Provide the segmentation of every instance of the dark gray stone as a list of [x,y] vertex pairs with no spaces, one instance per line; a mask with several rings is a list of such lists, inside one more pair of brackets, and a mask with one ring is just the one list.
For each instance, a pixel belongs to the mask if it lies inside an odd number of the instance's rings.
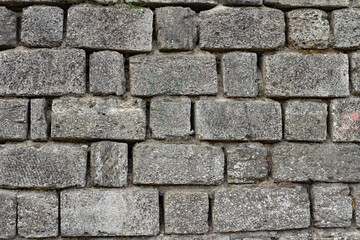
[[194,6],[209,7],[214,6],[218,4],[218,0],[126,0],[127,3],[131,3],[135,5],[142,4],[146,3],[147,6],[166,6],[173,5],[190,6]]
[[348,7],[350,3],[350,0],[318,0],[314,1],[304,0],[264,0],[264,4],[275,7],[286,8],[306,7],[313,8],[336,9],[334,8],[337,8]]
[[0,189],[0,238],[6,238],[4,239],[15,237],[16,233],[17,204],[16,191],[15,191]]
[[0,7],[0,26],[1,24],[0,33],[0,46],[15,46],[17,43],[17,17],[16,13],[10,10],[9,10],[5,7]]
[[350,70],[351,82],[352,92],[355,94],[359,95],[360,93],[360,52],[355,52],[351,54],[350,55]]
[[49,128],[47,118],[47,103],[46,99],[31,99],[30,114],[30,139],[37,141],[44,141],[47,139],[48,129]]
[[263,4],[263,0],[222,0],[223,5],[236,6],[261,6]]
[[360,30],[358,27],[360,23],[360,9],[342,9],[340,10],[336,10],[332,12],[331,16],[332,22],[331,22],[333,29],[334,42],[333,44],[334,48],[345,49],[351,49],[360,47]]
[[0,140],[24,140],[27,138],[28,122],[28,110],[29,100],[25,99],[0,99]]
[[360,228],[360,184],[354,184],[356,185],[352,185],[351,189],[351,193],[353,197],[354,201],[354,203],[353,203],[355,215],[354,214],[355,219],[355,223],[357,228]]

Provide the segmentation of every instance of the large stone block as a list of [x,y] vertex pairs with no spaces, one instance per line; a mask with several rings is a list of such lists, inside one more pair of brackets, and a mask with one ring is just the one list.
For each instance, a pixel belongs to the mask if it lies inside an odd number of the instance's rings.
[[142,4],[146,3],[147,6],[166,6],[173,5],[190,6],[194,6],[194,7],[198,6],[205,7],[209,7],[214,6],[218,4],[218,0],[126,0],[127,3],[131,3],[136,5],[138,4]]
[[29,100],[25,99],[0,99],[0,140],[24,140],[27,138],[28,122],[28,110]]
[[10,10],[9,10],[5,7],[0,7],[0,25],[2,26],[0,30],[0,46],[13,46],[17,44],[17,17],[16,13]]
[[115,98],[104,98],[94,97],[82,98],[64,97],[66,98],[55,99],[52,104],[51,133],[51,137],[58,139],[105,139],[128,140],[141,140],[145,139],[146,129],[145,101],[139,100],[123,100]]
[[48,127],[47,112],[47,103],[46,99],[31,99],[30,112],[31,110],[30,117],[30,139],[35,140],[41,141],[45,141],[47,138],[49,126]]
[[360,47],[360,30],[358,27],[360,23],[360,9],[343,9],[337,10],[332,12],[331,17],[333,29],[334,40],[333,44],[334,48],[347,49],[357,48]]
[[222,182],[224,178],[224,155],[222,149],[218,147],[207,145],[177,144],[165,144],[153,142],[148,143],[144,142],[136,145],[133,149],[133,181],[135,184],[178,185],[190,184],[191,185],[216,185]]
[[15,237],[16,233],[17,203],[16,191],[7,190],[1,189],[0,192],[0,238],[6,238],[4,239]]
[[283,8],[289,8],[302,7],[332,9],[346,7],[348,7],[350,3],[350,0],[318,0],[314,1],[304,0],[263,0],[266,5]]

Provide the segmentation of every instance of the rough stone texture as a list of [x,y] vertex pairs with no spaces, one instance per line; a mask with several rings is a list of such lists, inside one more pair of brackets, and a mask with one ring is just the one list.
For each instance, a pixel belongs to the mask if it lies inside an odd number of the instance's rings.
[[287,140],[304,141],[325,141],[327,134],[327,103],[294,100],[290,100],[284,103],[284,112],[285,130],[284,135]]
[[190,8],[176,7],[164,7],[162,8],[156,8],[155,12],[156,18],[156,27],[157,41],[159,49],[163,51],[182,50],[191,50],[195,48],[197,39],[197,30],[198,20],[196,16],[196,12],[192,11]]
[[156,97],[151,100],[150,113],[150,129],[151,129],[153,138],[158,139],[165,139],[169,137],[182,137],[189,136],[191,132],[190,131],[191,126],[190,122],[191,108],[191,101],[189,98],[185,97],[176,98],[172,97]]
[[230,50],[241,49],[254,49],[258,50],[263,49],[275,49],[285,45],[285,25],[284,14],[279,10],[267,8],[232,8],[222,7],[200,12],[199,16],[201,20],[200,23],[200,46],[202,49],[213,50],[219,50],[226,49]]
[[12,6],[13,5],[20,6],[34,4],[60,4],[58,3],[67,4],[71,4],[80,3],[83,1],[81,0],[0,0],[0,4],[8,5]]
[[350,196],[350,190],[347,185],[339,184],[321,184],[313,186],[311,189],[312,205],[313,222],[316,227],[322,227],[326,228],[333,227],[348,227],[351,225],[352,215],[352,199]]
[[159,199],[157,190],[153,189],[138,189],[137,188],[122,190],[114,189],[108,190],[100,189],[66,190],[61,192],[61,234],[64,236],[81,236],[85,235],[90,236],[137,236],[156,235],[159,231]]
[[125,143],[121,143],[106,141],[94,143],[91,146],[90,168],[91,180],[92,184],[96,186],[113,187],[122,187],[126,186],[127,182],[128,160],[128,145]]
[[208,195],[206,192],[174,191],[169,191],[164,194],[164,206],[165,228],[165,234],[172,234],[207,233],[209,228],[208,223],[209,201]]
[[225,146],[224,150],[227,162],[227,183],[253,183],[259,180],[263,180],[267,177],[268,173],[268,163],[267,159],[268,151],[262,144],[258,143],[241,143],[243,144]]
[[194,55],[173,54],[171,55],[149,56],[145,55],[141,55],[130,57],[130,91],[132,95],[139,96],[170,95],[213,95],[218,92],[218,88],[215,56],[211,55],[202,55],[198,56]]
[[58,234],[58,217],[59,209],[58,211],[59,202],[58,197],[56,192],[40,192],[31,191],[27,192],[22,192],[18,194],[18,233],[22,236],[28,238],[33,238],[56,237]]
[[359,95],[360,93],[360,52],[355,52],[351,54],[350,55],[350,68],[351,84],[352,92]]
[[229,236],[213,234],[210,234],[206,235],[199,235],[189,236],[181,235],[177,236],[173,235],[171,237],[171,235],[160,237],[159,236],[160,240],[230,240],[230,238]]
[[96,52],[90,55],[90,71],[89,75],[90,83],[90,92],[97,95],[107,95],[111,94],[122,95],[125,93],[125,83],[124,60],[123,55],[117,52],[113,51],[102,51],[100,52]]
[[30,139],[37,141],[44,141],[47,139],[48,129],[49,128],[47,120],[47,103],[46,99],[31,99],[30,112],[31,113],[30,118]]
[[161,6],[172,5],[191,6],[202,6],[209,7],[214,6],[218,4],[218,0],[126,0],[127,3],[137,4],[146,3],[146,5],[153,6]]
[[329,46],[330,32],[330,24],[328,20],[328,14],[324,11],[312,9],[302,9],[300,10],[294,10],[287,13],[288,29],[288,38],[289,44],[299,48],[310,49],[324,49]]
[[266,5],[283,8],[305,7],[306,7],[330,9],[338,8],[347,7],[350,5],[350,0],[318,0],[314,1],[304,0],[263,0]]
[[354,205],[355,219],[355,223],[357,228],[360,228],[360,184],[354,184],[356,185],[352,185],[351,191],[354,201]]
[[224,5],[235,6],[261,6],[263,4],[263,0],[222,0],[222,2]]
[[0,7],[0,23],[1,27],[0,32],[0,46],[15,46],[17,43],[17,17],[16,13],[10,10],[9,10],[5,7]]
[[280,104],[276,102],[256,101],[223,101],[201,100],[196,102],[195,107],[195,123],[196,135],[198,139],[205,140],[269,140],[273,141],[282,139],[282,131],[281,108]]
[[0,95],[5,96],[57,96],[67,94],[84,94],[86,90],[85,55],[85,51],[78,49],[44,49],[28,50],[20,48],[19,49],[3,51],[0,52]]
[[171,185],[181,185],[185,184],[194,185],[216,185],[222,182],[224,177],[224,155],[221,148],[209,145],[175,144],[165,144],[153,142],[145,143],[136,144],[133,150],[133,182],[136,184],[154,184],[158,185],[162,184]]
[[29,100],[25,99],[0,99],[0,140],[24,140],[27,138],[28,122],[28,110]]
[[17,215],[16,211],[17,205],[16,191],[6,190],[0,189],[0,238],[11,238],[15,236],[16,234],[16,219]]
[[306,228],[310,226],[310,208],[309,197],[305,188],[300,186],[295,185],[288,187],[279,187],[275,186],[265,187],[238,187],[216,191],[213,210],[213,224],[215,232],[255,231],[262,230],[282,230],[289,229]]
[[360,140],[360,99],[356,98],[349,99],[340,99],[332,100],[330,104],[330,114],[331,134],[332,140],[336,142],[346,142],[350,141],[359,142]]
[[143,140],[145,137],[146,119],[144,106],[144,102],[138,99],[128,100],[123,100],[115,98],[107,98],[91,97],[83,98],[63,97],[65,98],[55,99],[52,104],[51,135],[55,139],[105,139],[128,140]]
[[329,182],[356,182],[360,181],[360,162],[357,160],[360,153],[360,146],[353,144],[312,144],[290,143],[284,142],[273,147],[271,151],[272,175],[275,181],[281,181],[304,182],[311,180],[312,181]]
[[29,143],[8,144],[0,145],[0,186],[28,188],[62,188],[74,186],[85,186],[85,181],[87,154],[87,145],[83,146],[76,144],[48,143],[43,144],[27,142]]
[[360,9],[343,9],[339,10],[333,11],[331,15],[334,39],[333,47],[343,49],[348,49],[360,47],[360,30],[358,27],[360,23]]
[[34,47],[51,47],[60,46],[62,42],[63,38],[63,24],[64,12],[61,8],[57,7],[43,6],[31,6],[24,9],[22,14],[21,31],[21,41],[23,45]]
[[348,56],[345,54],[336,54],[332,53],[324,54],[304,54],[292,52],[281,52],[271,55],[266,55],[263,59],[263,79],[262,86],[264,90],[264,95],[270,97],[344,97],[349,95],[349,76],[348,72],[349,66]]
[[96,49],[107,49],[134,52],[147,52],[152,50],[152,25],[153,14],[151,10],[144,8],[140,11],[136,9],[108,7],[99,7],[88,5],[81,5],[68,8],[67,23],[66,41],[69,46]]
[[257,74],[257,56],[255,53],[233,52],[222,55],[221,60],[221,68],[224,91],[224,95],[231,97],[255,97],[258,95]]

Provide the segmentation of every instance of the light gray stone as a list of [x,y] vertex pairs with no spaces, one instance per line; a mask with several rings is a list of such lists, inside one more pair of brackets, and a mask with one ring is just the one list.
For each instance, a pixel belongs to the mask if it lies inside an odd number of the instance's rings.
[[267,8],[234,8],[223,7],[219,8],[215,8],[208,11],[203,11],[199,13],[200,21],[200,48],[208,50],[220,50],[225,49],[230,50],[243,49],[262,50],[279,48],[285,44],[285,21],[283,12],[279,10]]
[[296,185],[286,187],[271,186],[259,187],[239,187],[220,190],[216,191],[213,210],[213,224],[215,232],[255,231],[264,230],[280,230],[306,228],[310,227],[310,206],[309,197],[306,188]]
[[138,236],[157,235],[159,231],[159,200],[158,191],[154,189],[141,189],[132,188],[124,190],[114,189],[109,190],[101,189],[83,189],[65,190],[61,192],[61,235],[65,236]]
[[331,22],[333,30],[333,34],[334,38],[333,44],[334,48],[345,49],[351,49],[360,47],[360,30],[358,27],[360,23],[360,9],[342,9],[340,10],[336,10],[331,13]]
[[334,227],[348,227],[351,225],[352,215],[352,199],[350,195],[350,190],[348,186],[343,184],[316,184],[311,189],[312,206],[313,224],[317,227],[327,228]]
[[159,237],[159,240],[230,240],[230,237],[226,235],[208,234],[206,235],[195,235],[191,236],[181,235],[175,236],[177,235],[165,235],[161,237]]
[[146,129],[146,125],[145,102],[140,99],[126,100],[115,98],[108,98],[90,97],[84,98],[64,97],[53,101],[52,107],[51,130],[51,136],[56,139],[105,139],[128,140],[141,140],[145,139]]
[[149,56],[145,55],[141,55],[130,57],[130,90],[132,95],[139,96],[170,95],[215,95],[218,91],[218,87],[215,56],[211,55],[197,55],[171,54],[172,55]]
[[360,0],[353,0],[352,2],[352,6],[355,7],[360,7]]
[[128,146],[126,143],[122,143],[106,141],[102,141],[100,142],[94,143],[91,145],[90,170],[91,180],[92,184],[96,186],[115,187],[122,187],[126,186],[127,182],[128,162]]
[[30,139],[35,140],[41,141],[45,141],[47,139],[48,129],[49,128],[47,118],[47,103],[46,99],[31,99],[30,112]]
[[275,7],[284,8],[306,7],[313,8],[336,9],[334,8],[337,8],[348,7],[350,3],[350,0],[318,0],[314,1],[304,0],[264,0],[264,4]]
[[164,6],[175,5],[188,6],[192,6],[197,7],[195,6],[208,7],[215,6],[218,4],[218,0],[126,0],[127,3],[131,3],[135,5],[140,4],[144,4],[144,3],[148,6]]
[[231,53],[227,53],[222,55],[221,60],[221,66],[223,85],[225,95],[231,97],[255,97],[258,95],[257,74],[257,56],[255,53],[233,52]]
[[35,4],[59,4],[59,2],[65,4],[71,4],[80,3],[83,1],[81,0],[42,0],[0,0],[0,4],[2,4],[12,6],[21,6]]
[[286,232],[278,234],[278,236],[277,240],[312,240],[311,235],[308,233],[289,233]]
[[0,146],[0,186],[27,188],[63,188],[75,186],[85,186],[86,165],[87,157],[87,145],[83,146],[76,144],[48,143],[34,143],[29,142],[25,143],[11,144],[8,143]]
[[197,138],[201,140],[256,140],[254,141],[267,140],[272,141],[281,140],[282,134],[281,106],[279,103],[271,101],[238,101],[200,100],[195,103],[195,126]]
[[42,192],[31,191],[27,192],[20,192],[18,195],[18,231],[19,235],[28,238],[35,238],[56,237],[58,234],[58,217],[59,209],[58,211],[59,202],[58,197],[56,192]]
[[271,152],[272,172],[272,176],[275,181],[302,182],[312,181],[329,182],[360,182],[360,162],[357,160],[360,153],[360,146],[353,144],[315,144],[287,143],[285,142],[274,146]]
[[15,46],[17,43],[17,17],[16,13],[10,10],[9,10],[5,7],[0,7],[0,25],[2,26],[0,30],[0,46]]
[[339,240],[337,239],[346,240],[356,240],[360,239],[360,235],[359,232],[350,232],[336,230],[332,231],[328,230],[330,229],[325,229],[327,230],[318,231],[312,234],[312,236],[311,240]]
[[177,191],[167,191],[164,195],[164,205],[165,227],[165,234],[196,234],[207,233],[209,228],[208,223],[209,201],[208,194],[205,192]]
[[28,124],[28,110],[29,100],[25,99],[0,99],[0,140],[24,140],[27,138]]
[[355,52],[351,54],[350,55],[350,72],[352,93],[359,95],[360,93],[360,52]]
[[4,239],[15,237],[16,233],[17,204],[16,191],[15,191],[0,189],[0,238],[6,238]]
[[263,4],[263,0],[222,0],[223,5],[236,6],[261,6]]
[[136,9],[121,7],[103,7],[88,5],[78,5],[69,8],[67,18],[67,26],[66,41],[69,46],[96,49],[106,49],[133,52],[149,52],[152,48],[153,14],[151,10],[144,8],[140,11]]
[[353,197],[354,201],[354,203],[353,203],[355,215],[354,214],[355,219],[355,223],[357,228],[360,228],[360,184],[354,184],[356,185],[352,185],[351,189],[351,193]]
[[178,185],[182,185],[186,184],[193,185],[216,185],[221,183],[224,178],[224,155],[221,148],[209,145],[177,144],[165,144],[153,142],[144,142],[136,145],[133,149],[133,181],[135,184]]
[[323,54],[304,54],[293,52],[280,52],[275,54],[265,56],[262,61],[263,69],[263,80],[261,84],[264,90],[264,95],[270,97],[342,97],[349,96],[349,76],[348,72],[349,66],[348,56],[345,54],[337,54],[333,53]]

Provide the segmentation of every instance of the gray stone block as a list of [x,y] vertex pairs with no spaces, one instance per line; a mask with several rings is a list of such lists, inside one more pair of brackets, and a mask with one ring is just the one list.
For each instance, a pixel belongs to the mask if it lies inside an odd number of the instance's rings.
[[312,206],[313,224],[317,227],[325,228],[336,227],[348,227],[351,225],[352,217],[352,199],[350,195],[350,190],[348,186],[343,184],[315,184],[311,189]]
[[350,71],[351,83],[351,87],[352,93],[359,95],[360,93],[360,52],[355,52],[351,54],[350,55]]
[[141,4],[146,3],[147,6],[155,6],[153,7],[160,6],[178,5],[185,6],[192,6],[197,7],[195,6],[208,7],[215,6],[218,4],[218,0],[126,0],[127,3],[137,4]]
[[0,0],[0,4],[2,4],[12,6],[25,6],[35,4],[59,4],[59,2],[65,4],[71,4],[80,3],[83,1],[81,0]]
[[282,8],[289,8],[302,7],[332,9],[346,7],[350,6],[350,0],[318,0],[314,1],[304,0],[264,0],[265,4],[270,6]]
[[216,191],[213,210],[213,224],[215,232],[255,231],[264,230],[280,230],[306,228],[310,227],[310,206],[309,197],[306,188],[296,185],[286,187],[271,186],[257,187],[240,187],[232,188]]
[[0,99],[0,140],[24,140],[27,138],[28,124],[28,110],[29,100],[25,99]]
[[207,233],[209,228],[208,223],[209,201],[208,194],[205,192],[177,191],[167,191],[164,195],[164,201],[165,233],[168,234],[196,234]]
[[18,235],[28,238],[35,238],[56,237],[58,234],[58,228],[59,208],[58,210],[59,202],[58,197],[56,192],[42,192],[31,191],[27,192],[20,192],[18,195]]
[[191,236],[181,235],[175,236],[177,235],[169,235],[161,237],[160,236],[160,240],[230,240],[230,237],[225,235],[209,234],[205,235],[197,235]]
[[218,84],[216,68],[216,60],[214,55],[202,55],[198,56],[194,55],[174,54],[169,55],[151,56],[141,55],[130,57],[130,90],[132,95],[139,96],[170,95],[215,95],[218,91]]
[[224,178],[224,155],[221,148],[209,145],[175,144],[165,144],[153,142],[136,144],[133,150],[133,181],[135,184],[178,185],[182,185],[186,184],[193,185],[216,185],[221,183]]
[[130,188],[125,190],[113,189],[106,190],[100,189],[65,190],[61,192],[61,236],[67,236],[146,236],[157,235],[159,231],[159,200],[158,191],[154,189],[144,189]]
[[360,40],[359,36],[360,34],[360,30],[358,27],[360,23],[360,9],[342,9],[340,10],[336,10],[331,13],[331,22],[333,29],[333,34],[334,38],[333,43],[334,48],[345,49],[351,49],[360,47]]
[[21,27],[21,40],[22,44],[27,46],[34,47],[53,47],[60,46],[63,40],[63,25],[64,11],[60,7],[42,6],[31,6],[23,9]]
[[279,48],[285,44],[285,21],[283,12],[279,10],[267,8],[234,8],[222,7],[200,12],[200,48],[208,50],[220,50],[225,49],[229,50],[242,49],[263,50]]
[[15,237],[16,233],[17,203],[16,191],[15,191],[0,189],[0,238],[4,238],[5,239]]
[[327,239],[334,240],[340,239],[349,240],[356,240],[360,239],[360,234],[357,232],[351,232],[351,230],[347,232],[345,231],[347,230],[340,231],[342,230],[336,230],[324,229],[326,230],[318,231],[312,234],[312,236],[311,240],[329,240]]
[[47,139],[48,131],[49,125],[48,127],[47,114],[47,103],[46,99],[31,99],[30,112],[30,139],[37,141],[44,141]]
[[152,48],[153,14],[151,10],[144,8],[141,10],[122,7],[103,7],[88,5],[79,5],[68,8],[67,23],[66,42],[69,46],[96,49],[106,49],[133,52],[149,52]]
[[197,37],[198,20],[195,12],[189,8],[177,7],[165,7],[161,8],[156,8],[155,12],[156,18],[156,26],[157,40],[158,46],[161,51],[188,50],[192,50],[196,47]]
[[354,214],[355,220],[355,224],[357,228],[360,228],[360,184],[355,184],[351,186],[351,193],[353,197],[354,200],[352,201],[355,203],[353,203],[355,215]]
[[91,145],[90,170],[91,180],[92,184],[96,186],[115,187],[122,187],[126,186],[127,182],[128,162],[128,146],[126,143],[122,143],[106,141],[94,143]]
[[96,52],[90,55],[90,71],[89,75],[90,83],[90,92],[99,95],[107,95],[111,94],[122,95],[126,92],[125,83],[124,60],[123,55],[117,52],[113,51],[102,51],[100,52]]
[[127,100],[123,100],[116,98],[106,98],[92,97],[82,98],[64,97],[53,101],[52,107],[51,130],[51,136],[56,139],[105,139],[128,140],[141,140],[145,139],[146,129],[146,125],[145,102],[139,99]]
[[349,63],[347,54],[336,54],[332,53],[324,54],[304,54],[293,52],[280,52],[272,55],[266,55],[263,59],[262,63],[263,67],[263,80],[261,84],[264,90],[264,95],[270,97],[342,97],[349,96],[349,73],[348,75]]
[[261,6],[263,4],[263,0],[222,0],[223,5],[236,6]]
[[356,182],[360,181],[360,162],[357,160],[360,153],[360,146],[353,144],[312,144],[290,143],[285,142],[274,146],[271,152],[272,172],[272,176],[275,181],[302,182],[312,181],[329,182]]
[[268,101],[226,101],[198,100],[195,105],[195,126],[197,138],[201,140],[253,140],[274,141],[281,140],[282,136],[282,127],[281,106],[278,102]]
[[17,43],[17,17],[16,13],[10,10],[9,10],[5,7],[0,7],[0,25],[2,26],[0,30],[0,46],[15,46]]
[[83,146],[76,144],[46,143],[44,144],[27,142],[27,143],[10,144],[0,145],[0,186],[27,188],[63,188],[75,186],[85,186],[86,165],[87,157],[87,145]]
[[279,233],[278,236],[277,240],[312,240],[311,236],[310,234],[305,232],[306,233],[299,232],[301,233],[291,233],[286,232],[282,233]]

